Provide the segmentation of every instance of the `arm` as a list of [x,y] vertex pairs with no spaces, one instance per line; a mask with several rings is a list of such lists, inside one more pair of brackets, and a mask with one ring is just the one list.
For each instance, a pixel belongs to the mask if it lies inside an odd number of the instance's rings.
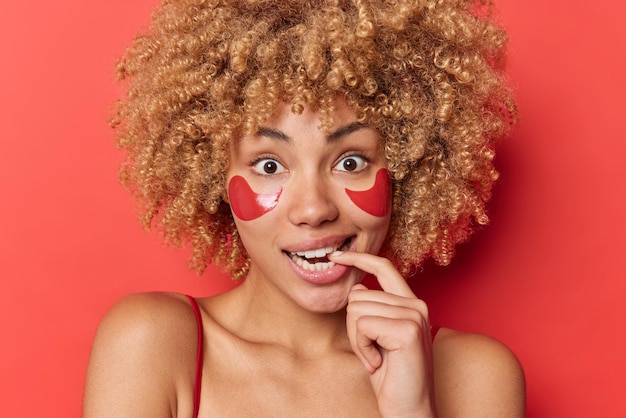
[[[174,295],[160,294],[132,295],[119,301],[106,315],[100,325],[93,344],[86,380],[83,417],[87,418],[108,417],[172,417],[178,414],[177,408],[192,407],[192,383],[194,374],[196,330],[193,314],[187,302]],[[189,398],[189,402],[176,402],[179,392]],[[189,384],[179,388],[180,382],[186,382],[187,375]]]

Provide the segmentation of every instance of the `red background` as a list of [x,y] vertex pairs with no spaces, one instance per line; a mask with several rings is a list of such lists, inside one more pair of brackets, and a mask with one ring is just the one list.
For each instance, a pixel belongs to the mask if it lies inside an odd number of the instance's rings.
[[[411,281],[418,293],[430,303],[434,323],[489,334],[507,343],[522,360],[528,380],[528,417],[626,417],[624,319],[626,312],[625,249],[626,175],[623,109],[626,35],[622,2],[568,2],[561,0],[498,1],[502,21],[510,33],[510,73],[518,93],[522,121],[503,145],[496,162],[502,174],[491,205],[492,225],[478,233],[471,243],[460,247],[458,257],[448,269],[427,265],[423,274]],[[112,101],[120,92],[113,79],[113,63],[140,26],[144,25],[155,0],[128,1],[38,0],[31,2],[5,2],[0,18],[0,417],[79,416],[88,351],[99,319],[114,301],[128,292],[166,290],[208,295],[229,287],[229,280],[211,271],[200,278],[186,269],[187,251],[165,248],[154,235],[144,233],[137,223],[132,201],[117,183],[117,167],[120,157],[107,124]]]

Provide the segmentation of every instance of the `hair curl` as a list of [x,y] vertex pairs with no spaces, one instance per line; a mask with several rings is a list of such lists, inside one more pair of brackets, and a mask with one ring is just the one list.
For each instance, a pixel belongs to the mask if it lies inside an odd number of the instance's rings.
[[191,264],[199,273],[212,261],[238,278],[245,275],[250,263],[236,230],[225,196],[225,178],[229,160],[229,142],[238,135],[253,133],[281,102],[293,103],[292,110],[298,114],[306,104],[320,113],[324,130],[332,125],[333,99],[342,95],[361,121],[377,128],[384,140],[388,165],[393,177],[393,210],[386,251],[404,273],[430,255],[441,265],[450,263],[456,244],[466,239],[476,224],[488,223],[485,207],[498,174],[492,163],[495,145],[516,117],[516,109],[500,65],[507,34],[495,23],[490,5],[484,1],[458,0],[208,0],[164,0],[154,13],[149,28],[134,40],[117,66],[119,79],[128,79],[128,95],[121,101],[112,125],[118,128],[118,144],[128,151],[120,172],[122,181],[137,194],[144,205],[143,223],[148,229],[159,219],[167,240],[176,244],[189,240],[193,249]]

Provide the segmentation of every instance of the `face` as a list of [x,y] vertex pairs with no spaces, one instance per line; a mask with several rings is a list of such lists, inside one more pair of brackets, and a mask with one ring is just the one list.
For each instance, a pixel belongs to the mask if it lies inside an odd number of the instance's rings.
[[386,235],[390,219],[391,183],[383,152],[381,139],[375,129],[356,122],[356,117],[343,100],[337,100],[333,126],[328,133],[321,132],[319,116],[308,108],[300,115],[293,114],[288,104],[282,104],[254,135],[242,137],[231,147],[231,163],[227,178],[229,201],[240,236],[252,262],[247,280],[259,282],[275,294],[308,310],[318,312],[335,312],[345,307],[350,288],[362,279],[362,271],[330,262],[325,255],[338,249],[378,254]]

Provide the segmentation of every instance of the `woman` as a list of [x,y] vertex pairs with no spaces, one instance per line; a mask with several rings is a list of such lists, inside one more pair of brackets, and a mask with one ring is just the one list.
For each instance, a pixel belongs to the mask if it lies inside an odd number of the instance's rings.
[[[498,65],[506,35],[492,23],[488,8],[465,1],[187,1],[165,1],[155,13],[148,32],[137,38],[119,65],[120,77],[129,79],[128,94],[118,110],[119,143],[129,151],[121,176],[145,204],[145,226],[159,222],[167,238],[177,244],[186,240],[193,245],[192,263],[200,273],[212,261],[243,282],[233,290],[203,300],[175,294],[148,294],[129,296],[115,305],[100,324],[90,360],[85,397],[85,417],[323,416],[516,417],[524,414],[524,374],[510,350],[490,338],[431,326],[426,304],[415,296],[402,277],[428,256],[443,264],[450,263],[454,246],[468,236],[474,223],[486,224],[485,204],[497,174],[492,164],[494,145],[516,114]],[[361,283],[365,272],[376,278],[382,290],[370,290]]]

